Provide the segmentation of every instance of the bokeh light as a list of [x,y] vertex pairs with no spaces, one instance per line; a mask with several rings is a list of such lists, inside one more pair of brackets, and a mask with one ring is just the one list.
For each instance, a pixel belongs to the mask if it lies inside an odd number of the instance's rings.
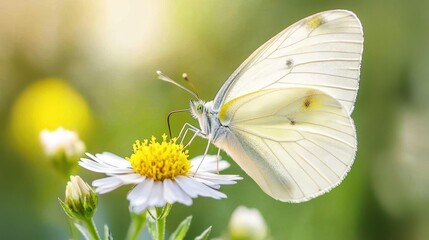
[[77,92],[64,80],[55,78],[51,78],[38,81],[29,86],[17,97],[16,101],[13,105],[10,120],[10,133],[13,144],[19,152],[24,154],[27,158],[38,158],[41,148],[39,141],[39,134],[44,129],[54,130],[60,126],[70,129],[82,134],[83,136],[87,135],[91,125],[91,120],[90,111],[88,105],[81,95]]

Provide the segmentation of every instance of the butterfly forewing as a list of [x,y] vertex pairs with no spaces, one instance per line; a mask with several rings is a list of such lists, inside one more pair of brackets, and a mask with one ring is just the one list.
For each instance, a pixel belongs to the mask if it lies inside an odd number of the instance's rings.
[[359,20],[352,12],[344,10],[333,10],[316,14],[306,18],[292,25],[271,39],[252,54],[228,79],[217,94],[214,101],[214,109],[219,110],[226,102],[243,95],[261,90],[290,87],[307,87],[321,90],[338,100],[345,108],[349,114],[352,112],[358,88],[361,61],[363,46],[363,31]]

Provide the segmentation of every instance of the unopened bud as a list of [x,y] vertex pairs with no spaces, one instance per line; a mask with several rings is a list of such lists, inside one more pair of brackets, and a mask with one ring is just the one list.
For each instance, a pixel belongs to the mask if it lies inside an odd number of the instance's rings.
[[247,208],[243,206],[238,206],[232,214],[229,224],[229,234],[231,240],[260,240],[267,239],[268,236],[266,223],[260,213],[257,209]]
[[98,196],[92,188],[78,176],[70,176],[70,180],[67,184],[65,194],[65,199],[63,203],[61,200],[61,204],[64,210],[71,218],[84,219],[90,219],[94,215],[97,205]]

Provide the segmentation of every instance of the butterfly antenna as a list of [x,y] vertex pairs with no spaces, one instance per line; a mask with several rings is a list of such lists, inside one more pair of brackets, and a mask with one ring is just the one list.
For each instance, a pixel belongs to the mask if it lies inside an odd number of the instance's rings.
[[170,120],[171,115],[173,115],[175,113],[187,112],[190,110],[188,109],[182,109],[178,110],[175,110],[170,112],[167,116],[167,121],[169,134],[170,138],[172,138],[172,134]]
[[158,77],[159,79],[169,83],[173,84],[186,91],[192,95],[197,99],[200,99],[198,95],[194,92],[187,88],[181,85],[175,81],[165,75],[160,71],[159,70],[156,72],[158,75]]
[[188,77],[188,74],[187,73],[183,73],[182,76],[182,77],[190,86],[193,92],[196,93],[197,97],[198,96],[195,86],[193,83],[193,81],[192,83]]

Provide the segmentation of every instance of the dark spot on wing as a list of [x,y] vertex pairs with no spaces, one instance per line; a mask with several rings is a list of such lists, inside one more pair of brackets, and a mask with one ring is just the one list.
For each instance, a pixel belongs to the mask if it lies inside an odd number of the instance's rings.
[[310,97],[307,97],[304,101],[304,103],[303,104],[306,109],[308,109],[310,107],[312,100]]
[[286,67],[287,69],[291,69],[292,68],[294,63],[293,60],[294,59],[287,59],[286,62]]

